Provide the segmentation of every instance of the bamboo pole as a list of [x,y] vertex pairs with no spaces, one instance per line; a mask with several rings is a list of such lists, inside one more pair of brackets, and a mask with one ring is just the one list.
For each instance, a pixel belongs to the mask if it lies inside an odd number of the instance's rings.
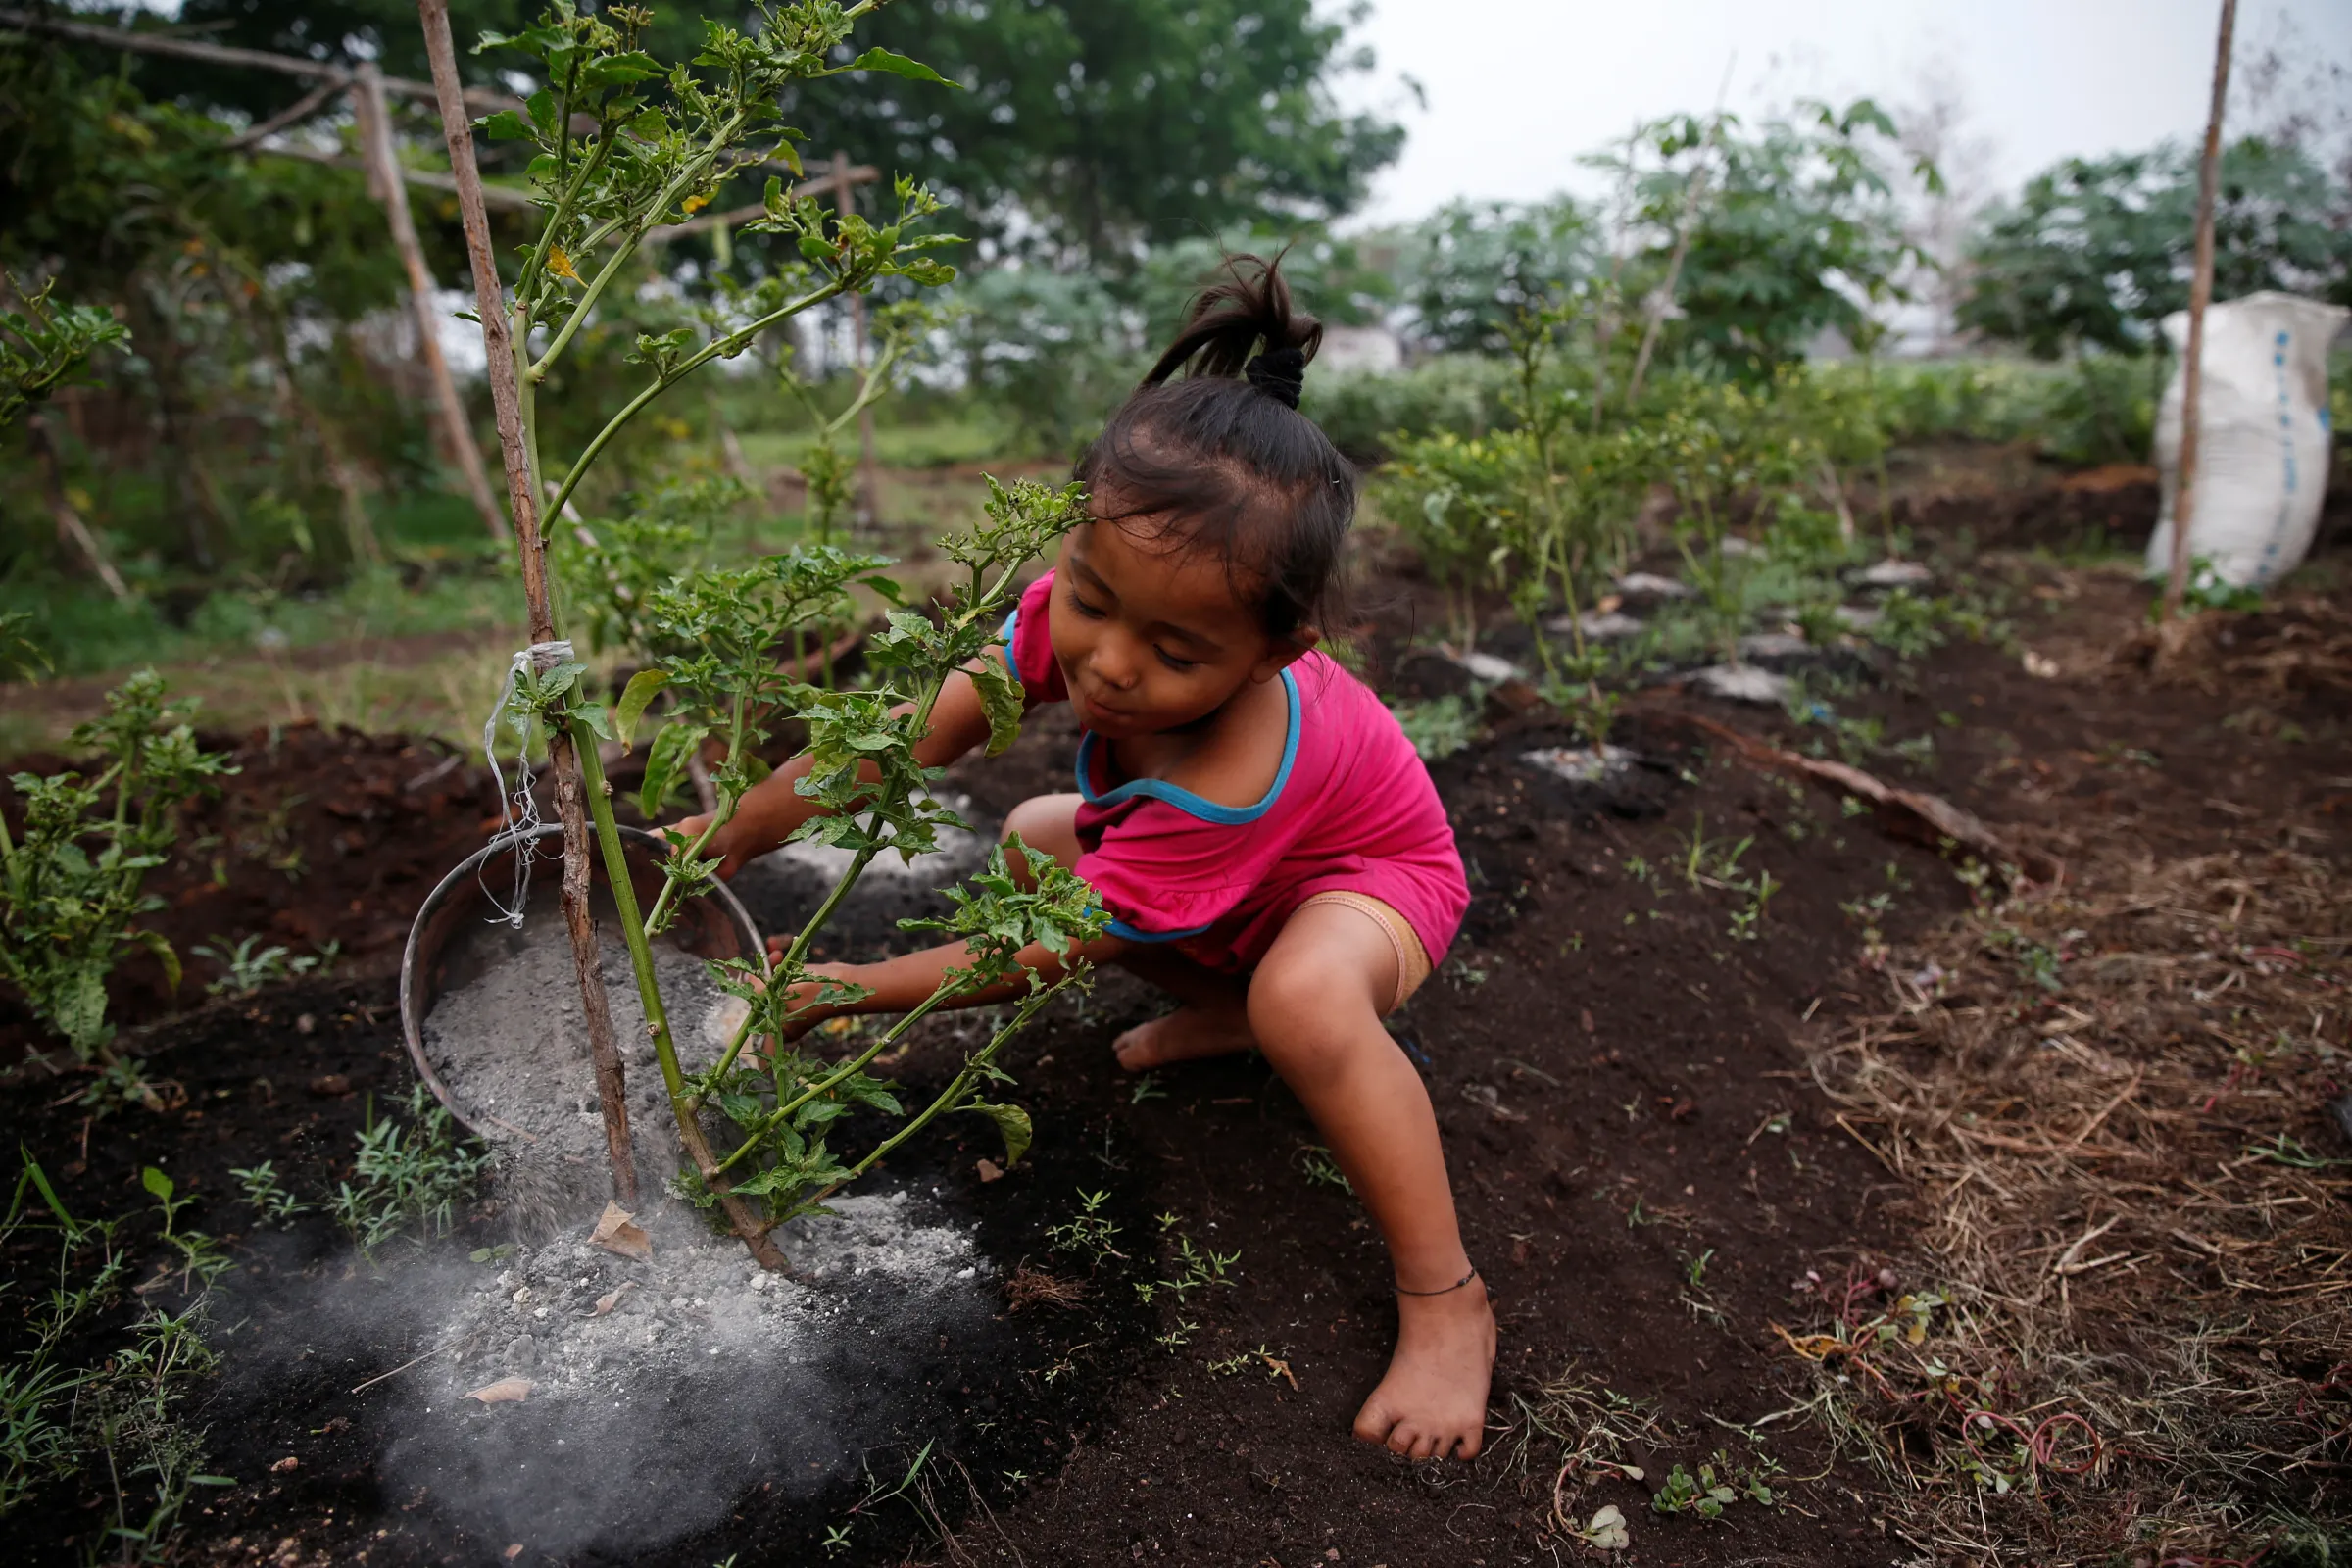
[[[419,0],[419,14],[436,85],[472,273],[533,644],[556,641],[535,489],[525,442],[515,355],[473,152],[471,122],[460,93],[446,0]],[[625,1094],[625,1072],[616,1048],[588,898],[592,850],[584,801],[580,760],[564,727],[553,724],[547,737],[565,852],[562,897],[605,1126],[614,1198],[623,1204],[638,1201]]]
[[357,71],[352,96],[372,191],[384,205],[393,239],[408,275],[420,356],[432,381],[445,456],[461,477],[477,512],[493,538],[504,539],[509,532],[483,470],[482,457],[439,342],[439,322],[432,305],[434,285],[416,230],[393,138],[381,74],[370,61]]
[[2205,316],[2211,300],[2214,267],[2215,220],[2221,142],[2232,50],[2236,0],[2222,0],[2208,122],[2201,156],[2192,274],[2183,368],[2182,428],[2174,508],[2174,526],[2169,573],[2162,613],[2168,621],[2178,617],[2181,610],[2191,559],[2190,542],[2198,450]]

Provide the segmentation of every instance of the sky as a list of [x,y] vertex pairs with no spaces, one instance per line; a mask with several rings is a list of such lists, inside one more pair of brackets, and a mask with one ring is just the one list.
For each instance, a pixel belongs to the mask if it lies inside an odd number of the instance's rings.
[[[1525,201],[1564,190],[1599,195],[1599,182],[1575,158],[1626,133],[1637,121],[1678,111],[1705,112],[1719,100],[1743,116],[1801,97],[1873,96],[1895,113],[1936,91],[1962,105],[1961,134],[1978,142],[1979,176],[2001,192],[2062,157],[2142,148],[2164,137],[2199,138],[2206,117],[2219,8],[2215,0],[1378,0],[1354,37],[1377,51],[1376,71],[1344,83],[1343,101],[1395,116],[1410,132],[1401,161],[1379,176],[1362,223],[1413,220],[1453,196]],[[2352,63],[2352,0],[2240,0],[2237,61],[2277,47],[2303,73],[2315,62]],[[1421,108],[1399,78],[1417,79],[1428,103]]]

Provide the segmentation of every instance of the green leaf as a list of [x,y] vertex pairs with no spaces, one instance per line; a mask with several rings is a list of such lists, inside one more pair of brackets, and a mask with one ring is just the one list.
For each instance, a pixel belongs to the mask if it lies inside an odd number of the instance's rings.
[[147,1166],[142,1169],[141,1179],[144,1189],[160,1202],[170,1203],[175,1192],[175,1185],[172,1178],[155,1166]]
[[869,49],[842,69],[846,71],[881,70],[914,80],[932,82],[953,87],[958,85],[939,74],[933,68],[879,46]]
[[991,727],[985,755],[992,757],[1001,755],[1017,740],[1024,708],[1024,688],[1007,663],[984,655],[968,667]]
[[599,703],[582,703],[569,709],[569,716],[603,740],[611,740],[614,738],[610,725],[610,717],[606,705]]
[[175,992],[181,983],[183,972],[181,961],[172,944],[159,932],[151,930],[140,930],[134,933],[135,939],[155,956],[164,968],[169,989]]
[[650,668],[641,670],[630,679],[611,715],[614,732],[625,756],[632,748],[634,731],[650,702],[668,684],[669,676],[665,670]]
[[707,726],[672,723],[660,730],[649,747],[645,773],[638,796],[640,812],[650,821],[663,813],[669,797],[677,782],[686,772],[686,759],[710,732]]
[[582,83],[589,87],[622,85],[661,76],[664,74],[661,65],[650,56],[640,51],[630,51],[602,57],[592,61],[582,70]]
[[530,138],[532,130],[519,114],[512,110],[502,110],[476,122],[490,140],[517,140]]
[[1004,1141],[1007,1167],[1015,1165],[1033,1143],[1033,1124],[1028,1112],[1018,1105],[992,1102],[976,1100],[958,1109],[986,1116],[995,1122]]

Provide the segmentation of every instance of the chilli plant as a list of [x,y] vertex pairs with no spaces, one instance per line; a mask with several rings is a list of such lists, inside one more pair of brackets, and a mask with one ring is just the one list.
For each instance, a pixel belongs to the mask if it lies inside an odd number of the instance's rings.
[[[1035,944],[1064,955],[1102,926],[1084,883],[1041,855],[1024,854],[1031,875],[1016,881],[1001,850],[932,928],[965,943],[970,956],[922,1005],[838,1063],[801,1052],[799,1008],[858,995],[808,970],[809,945],[877,856],[927,852],[956,820],[929,793],[936,776],[914,755],[945,682],[961,668],[978,680],[998,751],[1015,736],[1023,699],[1017,680],[982,655],[1015,597],[1017,569],[1080,515],[1077,490],[993,486],[984,523],[945,546],[965,578],[923,610],[906,608],[881,560],[823,541],[735,566],[695,562],[696,529],[659,519],[595,526],[594,561],[561,574],[572,585],[573,611],[647,664],[609,707],[559,646],[515,674],[514,708],[575,755],[652,1043],[688,1162],[676,1190],[723,1217],[764,1266],[784,1266],[769,1232],[858,1176],[941,1115],[965,1112],[995,1121],[1016,1158],[1030,1140],[1026,1113],[995,1098],[1001,1046],[1079,971],[1021,987],[1017,953]],[[777,94],[791,83],[862,69],[947,85],[930,68],[876,48],[840,64],[854,21],[876,5],[808,0],[758,6],[753,34],[710,21],[694,61],[664,69],[637,47],[649,14],[619,6],[590,16],[561,0],[531,28],[482,41],[531,57],[549,84],[482,127],[532,142],[531,181],[540,219],[503,311],[512,344],[522,440],[509,447],[510,473],[557,518],[622,428],[672,385],[714,359],[737,357],[793,316],[894,277],[919,289],[955,275],[931,251],[950,239],[917,232],[937,201],[904,177],[886,221],[829,210],[768,178],[763,212],[744,228],[790,238],[795,257],[754,286],[729,292],[689,325],[636,342],[649,377],[566,466],[543,466],[535,396],[655,226],[684,220],[739,171],[778,164],[799,175],[798,132],[773,124]],[[761,771],[759,748],[792,720],[805,728],[814,767],[798,789],[825,808],[799,836],[850,851],[847,870],[784,952],[719,966],[719,984],[747,1004],[745,1018],[710,1065],[689,1072],[673,1040],[650,947],[715,876],[709,846]],[[650,752],[641,805],[653,815],[691,761],[714,752],[710,825],[694,839],[673,830],[662,889],[648,906],[634,895],[598,744],[629,745],[655,700],[667,710]],[[1014,998],[1010,1010],[930,1103],[908,1115],[893,1086],[867,1070],[927,1012],[982,989]],[[867,685],[852,691],[808,683],[777,658],[813,629],[857,620],[861,590],[896,607],[866,647]],[[906,1120],[859,1157],[835,1151],[836,1121],[859,1108]]]
[[22,827],[13,835],[0,814],[0,974],[22,991],[35,1014],[63,1036],[81,1062],[100,1071],[89,1097],[97,1104],[131,1097],[153,1102],[137,1062],[116,1054],[105,981],[122,956],[135,947],[154,952],[173,988],[179,980],[179,958],[162,935],[136,922],[164,902],[143,889],[147,872],[165,863],[177,835],[177,807],[229,769],[223,758],[200,749],[181,706],[168,701],[163,678],[150,668],[108,695],[106,714],[74,730],[73,744],[98,753],[104,764],[91,776],[70,770],[46,777],[21,771],[10,780],[23,802]]

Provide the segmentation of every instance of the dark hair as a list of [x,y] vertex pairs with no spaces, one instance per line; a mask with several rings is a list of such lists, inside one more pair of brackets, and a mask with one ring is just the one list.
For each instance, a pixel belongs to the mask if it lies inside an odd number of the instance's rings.
[[1343,549],[1359,489],[1356,469],[1298,405],[1305,366],[1321,343],[1321,323],[1295,309],[1276,261],[1245,255],[1226,258],[1221,278],[1194,299],[1178,336],[1078,462],[1074,472],[1095,498],[1096,516],[1127,526],[1144,518],[1184,545],[1217,551],[1250,582],[1269,632],[1280,637],[1310,625],[1321,629],[1337,615]]

